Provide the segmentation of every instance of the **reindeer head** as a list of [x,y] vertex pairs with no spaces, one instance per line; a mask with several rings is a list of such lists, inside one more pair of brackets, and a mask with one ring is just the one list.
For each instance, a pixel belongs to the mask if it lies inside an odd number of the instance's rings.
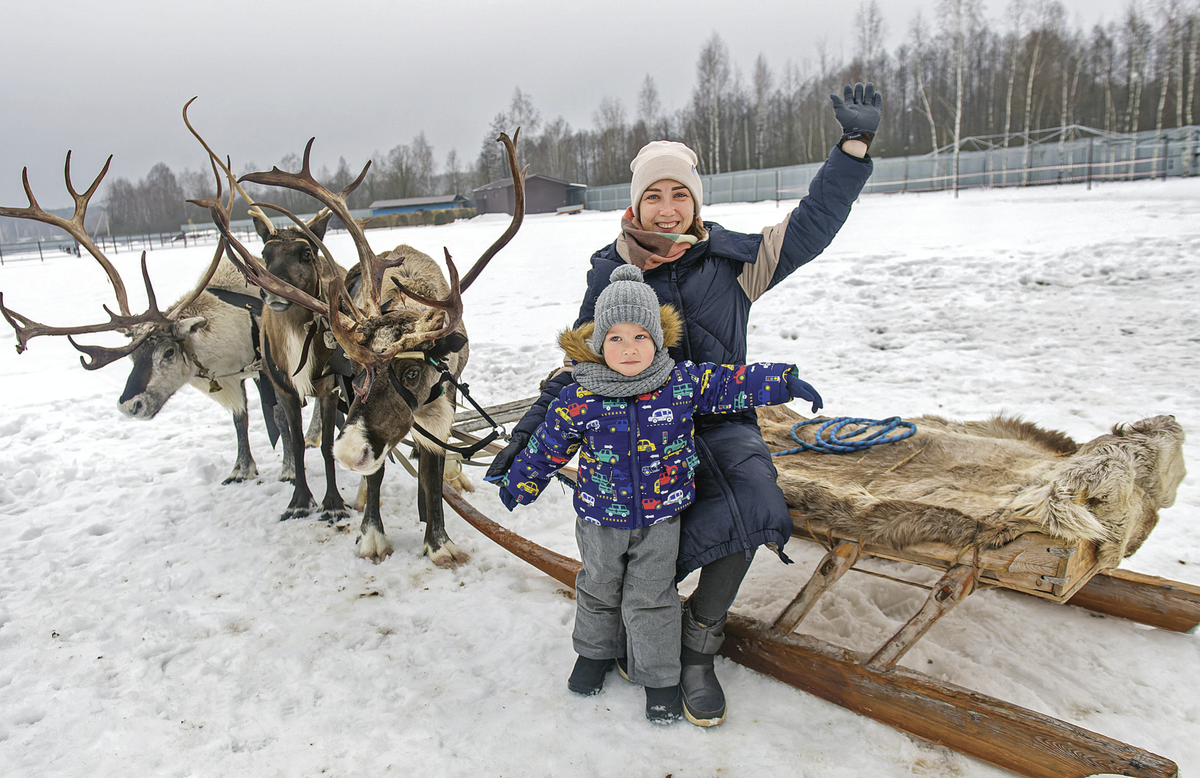
[[[327,282],[328,269],[326,264],[319,261],[319,246],[300,229],[291,227],[276,230],[270,220],[259,214],[253,214],[256,231],[263,241],[262,258],[268,272],[289,284],[315,297],[319,297],[322,284]],[[332,212],[324,210],[306,225],[309,231],[318,241],[323,240]],[[283,312],[293,305],[290,300],[262,289],[260,295],[266,305],[276,312]]]

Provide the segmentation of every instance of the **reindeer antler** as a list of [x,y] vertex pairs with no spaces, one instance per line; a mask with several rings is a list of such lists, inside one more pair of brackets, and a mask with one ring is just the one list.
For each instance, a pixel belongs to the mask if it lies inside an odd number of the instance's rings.
[[43,335],[66,335],[73,346],[92,360],[81,357],[81,364],[88,370],[98,369],[130,353],[151,333],[143,333],[126,346],[115,348],[80,345],[69,336],[74,335],[113,331],[128,332],[141,323],[167,327],[177,319],[181,310],[201,293],[214,273],[219,262],[219,252],[214,258],[208,270],[192,293],[165,314],[159,310],[146,263],[146,251],[141,254],[141,270],[149,307],[143,314],[131,315],[125,285],[114,265],[87,234],[84,226],[87,207],[113,161],[110,154],[99,174],[82,194],[74,189],[70,171],[71,151],[67,152],[64,169],[66,187],[75,202],[72,218],[66,219],[50,214],[39,206],[29,183],[27,167],[22,173],[22,181],[29,205],[23,208],[0,207],[0,215],[43,222],[64,230],[91,254],[102,267],[114,289],[119,313],[114,313],[106,305],[102,308],[109,316],[109,321],[95,324],[60,327],[42,324],[5,307],[0,294],[0,312],[17,333],[17,353],[23,353],[30,339]]
[[336,194],[315,180],[310,172],[310,156],[315,137],[309,139],[304,151],[301,171],[297,173],[288,173],[273,166],[271,171],[246,174],[240,178],[239,182],[243,181],[286,188],[306,194],[322,203],[340,220],[350,234],[357,250],[365,289],[364,301],[368,318],[381,315],[381,289],[383,276],[386,270],[402,263],[403,259],[391,261],[380,260],[372,250],[361,227],[351,215],[346,199],[363,181],[371,165],[369,160],[356,179]]
[[510,170],[513,178],[515,198],[513,218],[505,232],[481,256],[467,273],[461,284],[461,291],[465,291],[473,283],[490,261],[515,235],[523,222],[525,206],[524,178],[529,166],[519,170],[515,143],[520,133],[519,127],[512,138],[502,131],[497,140],[505,146]]

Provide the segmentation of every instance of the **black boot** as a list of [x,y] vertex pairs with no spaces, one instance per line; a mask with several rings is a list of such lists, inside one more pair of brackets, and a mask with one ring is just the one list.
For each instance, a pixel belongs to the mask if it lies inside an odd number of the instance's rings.
[[646,697],[646,718],[651,722],[657,724],[669,724],[683,718],[682,696],[679,685],[669,687],[645,687]]
[[613,659],[597,660],[579,656],[568,680],[568,689],[577,694],[588,696],[599,694],[602,690],[606,674],[613,666]]
[[682,612],[681,686],[684,713],[689,721],[699,726],[715,726],[723,722],[726,712],[726,703],[723,691],[715,674],[714,657],[724,638],[723,628],[726,620],[724,614],[719,621],[711,625],[704,625],[695,619],[689,604],[685,603]]

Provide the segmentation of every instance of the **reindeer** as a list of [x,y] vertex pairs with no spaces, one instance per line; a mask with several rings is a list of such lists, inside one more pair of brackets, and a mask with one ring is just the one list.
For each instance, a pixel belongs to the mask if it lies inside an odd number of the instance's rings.
[[[462,293],[518,230],[524,213],[523,173],[517,166],[514,142],[505,134],[500,137],[508,152],[517,195],[514,218],[505,233],[481,256],[461,283],[448,249],[445,253],[449,283],[431,258],[406,245],[378,257],[371,249],[361,226],[351,217],[345,198],[361,184],[370,166],[369,161],[356,180],[335,195],[311,176],[309,161],[313,139],[306,145],[301,172],[293,174],[276,169],[242,176],[242,181],[285,187],[311,195],[336,214],[351,234],[359,257],[358,276],[362,281],[361,289],[352,295],[346,289],[346,278],[333,274],[324,300],[276,277],[231,236],[217,209],[212,215],[229,243],[230,256],[254,283],[317,314],[328,325],[336,341],[355,365],[354,394],[344,427],[333,449],[338,461],[348,469],[366,476],[368,491],[359,541],[359,556],[379,563],[394,551],[384,531],[378,503],[386,456],[411,430],[418,458],[418,512],[426,525],[424,551],[438,567],[453,567],[468,560],[445,533],[441,487],[445,461],[444,450],[454,415],[456,384],[468,360],[468,337],[462,322]],[[322,244],[322,253],[332,266],[333,261]]]
[[[223,485],[255,478],[258,470],[250,451],[248,436],[248,413],[244,380],[248,378],[259,380],[258,345],[256,339],[258,314],[242,300],[257,302],[257,290],[248,284],[233,264],[223,259],[203,293],[189,304],[178,309],[176,321],[170,326],[151,324],[137,325],[151,331],[128,355],[134,364],[119,401],[120,410],[127,416],[142,420],[153,419],[178,389],[188,383],[231,412],[237,439],[237,458],[232,471]],[[280,480],[291,480],[294,475],[291,449],[286,444],[288,431],[280,425],[285,444]]]
[[[336,484],[336,474],[332,450],[337,403],[334,394],[337,387],[336,378],[324,371],[333,351],[323,336],[324,326],[311,310],[293,304],[291,300],[263,289],[261,295],[264,302],[261,340],[264,370],[274,386],[289,429],[291,456],[296,463],[293,496],[281,519],[290,519],[310,514],[315,506],[305,476],[301,409],[307,397],[317,398],[321,430],[321,453],[325,463],[326,493],[321,505],[321,518],[332,523],[348,515]],[[268,220],[256,216],[255,225],[264,243],[263,258],[267,272],[313,297],[320,298],[333,278],[344,279],[346,270],[333,262],[320,263],[306,232],[293,228],[275,229]],[[304,227],[320,242],[332,213],[325,211]]]

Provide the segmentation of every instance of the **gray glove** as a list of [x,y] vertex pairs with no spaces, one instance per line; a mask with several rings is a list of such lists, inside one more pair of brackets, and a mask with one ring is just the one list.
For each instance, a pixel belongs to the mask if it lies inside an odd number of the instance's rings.
[[865,84],[860,82],[851,87],[848,83],[844,88],[844,98],[839,99],[836,95],[831,95],[836,118],[843,130],[842,141],[851,139],[862,140],[869,146],[878,128],[881,119],[882,105],[882,94],[876,92],[872,81]]

